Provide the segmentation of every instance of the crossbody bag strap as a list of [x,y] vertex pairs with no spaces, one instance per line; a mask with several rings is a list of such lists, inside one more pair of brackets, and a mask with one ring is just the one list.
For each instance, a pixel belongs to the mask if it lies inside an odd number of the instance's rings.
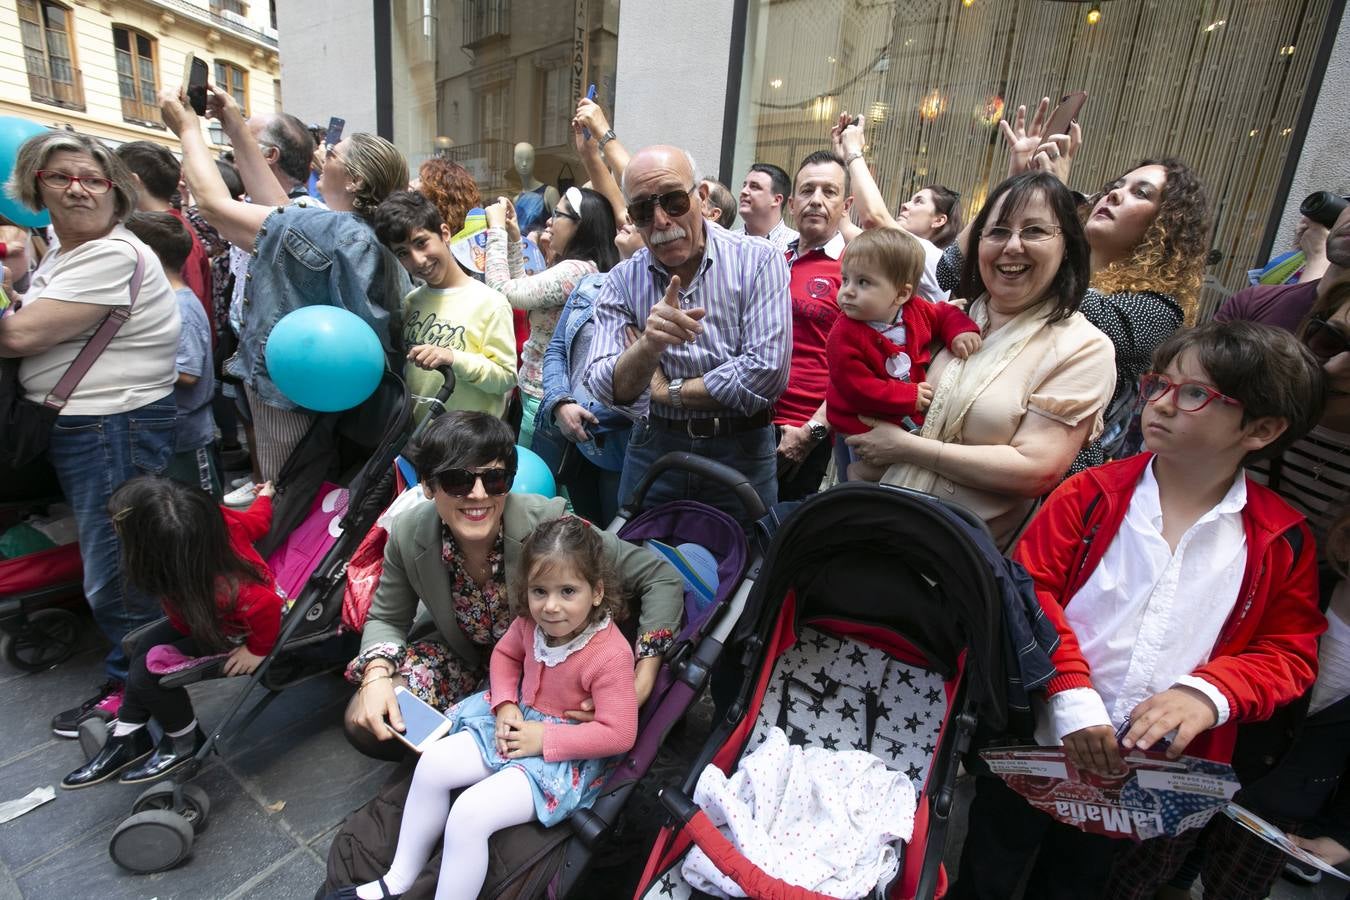
[[144,270],[144,256],[135,245],[121,238],[115,238],[131,246],[137,257],[130,284],[130,301],[126,308],[117,307],[111,310],[44,401],[44,406],[59,410],[65,406],[69,397],[110,343],[123,325],[130,317],[143,284]]

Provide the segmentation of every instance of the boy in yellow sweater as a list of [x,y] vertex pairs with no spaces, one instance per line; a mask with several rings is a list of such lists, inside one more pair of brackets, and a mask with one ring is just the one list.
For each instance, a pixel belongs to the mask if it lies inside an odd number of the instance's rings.
[[450,231],[433,202],[416,191],[391,193],[377,208],[374,219],[376,235],[414,279],[424,282],[403,299],[404,344],[410,348],[404,377],[415,404],[415,421],[422,420],[429,400],[442,387],[442,378],[435,370],[441,366],[452,366],[457,382],[446,409],[474,410],[502,416],[516,381],[516,349],[511,307],[504,296],[467,275],[456,263],[449,247]]

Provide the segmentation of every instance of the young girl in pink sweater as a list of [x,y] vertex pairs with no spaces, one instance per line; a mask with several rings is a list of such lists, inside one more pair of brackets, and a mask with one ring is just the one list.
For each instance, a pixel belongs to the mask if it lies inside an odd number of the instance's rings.
[[[634,689],[634,653],[613,621],[625,612],[619,586],[598,534],[578,517],[567,516],[538,526],[523,543],[521,562],[525,595],[510,597],[518,617],[493,649],[489,669],[489,690],[466,698],[446,712],[456,727],[421,756],[409,791],[394,861],[383,879],[331,893],[328,900],[379,900],[405,892],[425,865],[440,837],[445,841],[436,899],[477,897],[488,868],[488,840],[493,832],[534,819],[549,827],[594,801],[615,757],[631,749],[637,734],[638,706]],[[579,710],[588,697],[594,702],[594,721],[579,722],[563,717],[567,710]],[[466,787],[451,807],[450,790]]]

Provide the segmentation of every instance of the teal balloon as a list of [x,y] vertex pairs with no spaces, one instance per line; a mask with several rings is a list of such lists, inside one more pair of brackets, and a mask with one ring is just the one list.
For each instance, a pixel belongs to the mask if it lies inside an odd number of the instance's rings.
[[517,444],[517,468],[511,489],[511,493],[525,493],[553,497],[557,495],[556,486],[553,474],[542,458],[532,451]]
[[8,195],[3,187],[8,181],[14,169],[20,148],[25,141],[32,137],[50,131],[46,127],[22,118],[0,115],[0,215],[17,225],[28,228],[45,227],[51,223],[47,210],[34,211]]
[[265,360],[269,377],[283,395],[302,408],[319,412],[334,412],[354,408],[369,398],[380,382],[385,366],[385,357],[379,338],[368,324],[353,312],[333,306],[317,305],[296,309],[279,320],[268,336],[265,347]]

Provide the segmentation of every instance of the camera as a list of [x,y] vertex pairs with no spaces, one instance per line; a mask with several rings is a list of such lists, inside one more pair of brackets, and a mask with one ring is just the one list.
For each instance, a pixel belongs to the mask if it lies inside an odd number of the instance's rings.
[[1328,191],[1318,191],[1305,198],[1301,205],[1299,210],[1301,214],[1329,229],[1333,227],[1338,217],[1350,202],[1345,198]]

